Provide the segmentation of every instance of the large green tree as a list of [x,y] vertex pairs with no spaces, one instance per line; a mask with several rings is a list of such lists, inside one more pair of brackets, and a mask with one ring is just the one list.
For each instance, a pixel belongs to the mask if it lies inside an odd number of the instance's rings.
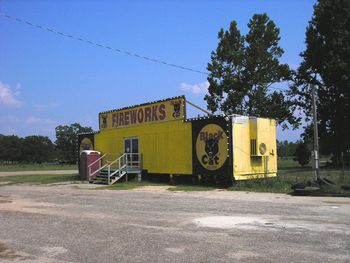
[[92,128],[90,127],[82,127],[79,123],[75,123],[68,126],[69,125],[61,125],[56,127],[56,141],[55,141],[58,157],[59,155],[59,160],[63,162],[75,163],[76,161],[77,155],[76,150],[77,152],[77,134],[87,132],[92,132]]
[[213,112],[220,110],[228,114],[238,114],[254,116],[275,118],[277,122],[285,127],[288,122],[297,127],[298,121],[294,116],[291,110],[291,102],[286,99],[285,94],[281,91],[272,91],[269,89],[273,84],[290,80],[291,78],[291,72],[287,64],[281,64],[279,60],[284,52],[279,45],[279,29],[271,19],[265,14],[255,14],[248,24],[249,32],[244,36],[240,32],[235,21],[232,21],[228,30],[221,29],[218,34],[219,43],[217,49],[211,53],[211,60],[207,68],[209,72],[208,80],[209,84],[209,94],[205,96],[208,109]]
[[18,137],[19,136],[12,135],[8,136],[2,135],[0,133],[0,160],[2,161],[13,162],[17,162],[21,161],[22,157],[22,145],[23,139]]
[[[340,163],[341,152],[345,152],[350,149],[350,42],[350,1],[346,0],[319,0],[314,7],[314,14],[306,30],[306,50],[301,53],[303,60],[298,69],[295,76],[295,84],[292,90],[292,95],[296,97],[295,104],[303,110],[307,121],[311,120],[312,112],[312,106],[311,89],[310,84],[316,85],[317,89],[317,104],[318,110],[320,146],[321,153],[326,154],[332,153],[334,157],[334,162],[336,165]],[[307,130],[310,131],[310,123]],[[313,135],[308,132],[311,137]]]
[[32,135],[34,136],[29,136],[25,137],[22,141],[22,161],[24,161],[34,163],[41,163],[45,162],[52,161],[54,156],[54,145],[51,141],[47,136],[40,136]]
[[308,143],[305,141],[301,141],[301,140],[297,142],[295,151],[294,155],[295,155],[294,161],[296,161],[303,167],[309,163],[311,158],[311,151],[308,146]]
[[54,156],[54,145],[48,137],[44,136],[28,136],[24,138],[20,138],[14,135],[7,136],[3,135],[0,135],[0,161],[11,162],[23,162],[40,163],[45,162],[52,161]]

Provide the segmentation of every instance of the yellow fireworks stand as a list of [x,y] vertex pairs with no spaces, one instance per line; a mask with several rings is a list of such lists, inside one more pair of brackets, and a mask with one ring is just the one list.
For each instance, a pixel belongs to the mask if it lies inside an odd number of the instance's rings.
[[[229,116],[206,116],[186,119],[186,99],[183,95],[167,99],[99,113],[99,132],[78,135],[79,154],[84,150],[94,150],[100,152],[100,158],[89,166],[88,177],[90,181],[102,182],[111,184],[128,175],[135,174],[141,179],[141,174],[156,175],[182,175],[191,177],[204,176],[226,176],[233,180],[243,180],[264,177],[276,177],[277,169],[276,136],[276,125],[274,120],[270,119],[233,115]],[[97,165],[98,169],[91,169]]]

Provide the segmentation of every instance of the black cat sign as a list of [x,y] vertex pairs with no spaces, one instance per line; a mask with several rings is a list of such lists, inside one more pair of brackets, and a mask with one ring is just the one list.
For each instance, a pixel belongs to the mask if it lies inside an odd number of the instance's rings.
[[227,150],[227,146],[228,142],[226,133],[219,125],[215,124],[208,124],[202,128],[198,134],[196,142],[196,152],[197,158],[199,162],[205,169],[210,170],[216,170],[222,167],[225,162],[227,158],[228,151]]
[[93,150],[93,143],[91,139],[86,137],[87,138],[85,138],[80,142],[79,149],[79,153],[80,155],[82,151],[85,150]]

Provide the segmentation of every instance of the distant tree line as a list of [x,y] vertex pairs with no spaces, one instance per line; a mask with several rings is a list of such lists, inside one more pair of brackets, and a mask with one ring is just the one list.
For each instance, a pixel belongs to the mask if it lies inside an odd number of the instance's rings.
[[310,143],[306,143],[305,140],[299,140],[295,142],[290,142],[286,140],[284,141],[277,141],[277,153],[279,158],[286,159],[293,159],[293,160],[298,162],[301,166],[305,166],[309,163],[311,158],[311,153],[310,155],[311,148]]
[[46,162],[75,163],[76,161],[76,139],[78,133],[87,132],[92,132],[92,127],[83,127],[77,123],[69,125],[61,125],[56,128],[56,141],[53,143],[48,136],[33,135],[22,138],[15,135],[8,136],[0,134],[0,161],[3,163],[38,163],[38,164]]
[[291,158],[295,156],[295,155],[297,144],[296,142],[290,142],[286,140],[282,141],[278,141],[277,139],[277,153],[279,158]]
[[7,163],[16,162],[39,163],[53,161],[55,153],[55,148],[53,143],[48,137],[44,136],[28,136],[23,138],[13,135],[10,136],[0,135],[0,160]]

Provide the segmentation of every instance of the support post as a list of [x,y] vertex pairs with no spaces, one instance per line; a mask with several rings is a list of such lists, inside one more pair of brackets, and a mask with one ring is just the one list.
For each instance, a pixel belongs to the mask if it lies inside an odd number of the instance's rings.
[[195,175],[192,175],[192,185],[197,184],[197,179]]
[[170,183],[173,184],[174,184],[174,179],[173,174],[170,174],[169,177],[170,179]]
[[142,180],[142,176],[140,172],[139,174],[138,172],[137,177],[138,182],[141,182]]
[[341,157],[342,167],[342,171],[341,182],[344,182],[345,176],[345,169],[344,156],[344,152],[341,152]]
[[191,102],[187,100],[186,99],[186,103],[187,103],[196,108],[206,113],[207,114],[209,115],[207,116],[211,116],[214,115],[210,112],[206,110]]

